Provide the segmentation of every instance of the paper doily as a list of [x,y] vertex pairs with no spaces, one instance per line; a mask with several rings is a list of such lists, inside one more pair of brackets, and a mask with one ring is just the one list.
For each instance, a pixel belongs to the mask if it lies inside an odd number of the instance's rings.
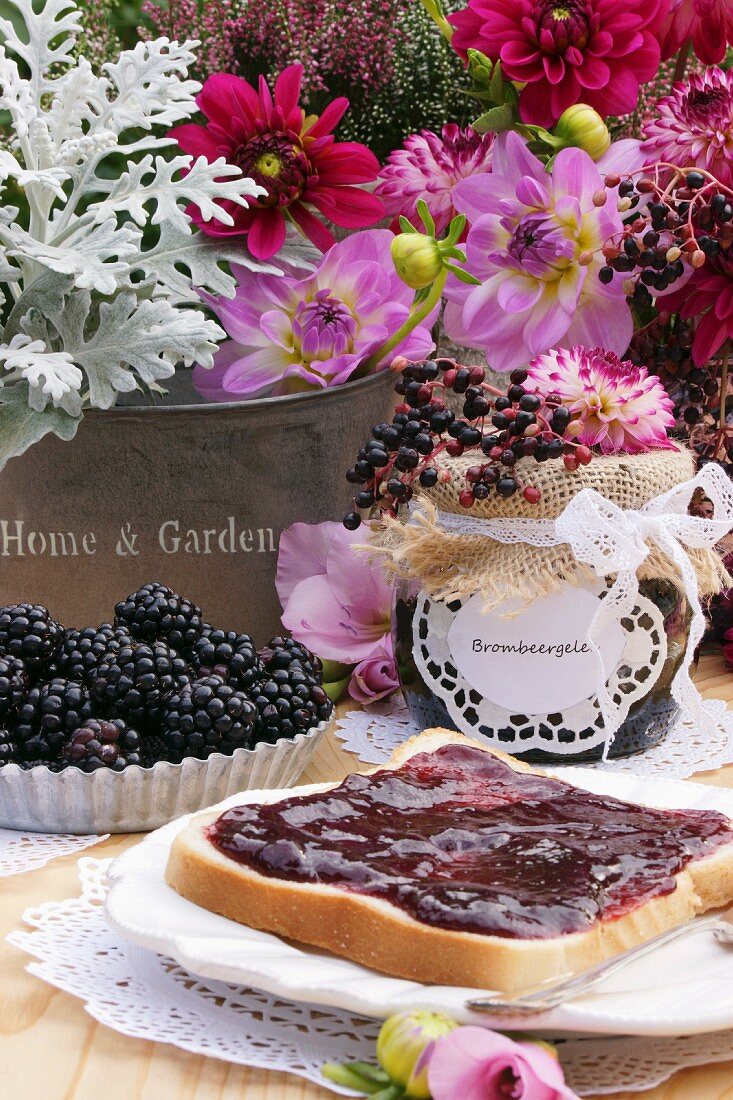
[[[733,713],[722,700],[703,700],[702,705],[714,721],[715,733],[703,732],[690,720],[681,717],[661,743],[637,755],[584,765],[576,763],[570,757],[568,762],[578,767],[598,768],[641,776],[660,776],[683,779],[698,773],[719,768],[733,761]],[[400,694],[396,693],[388,700],[372,705],[366,709],[347,712],[337,720],[335,731],[346,750],[353,753],[362,761],[369,764],[379,764],[385,762],[397,746],[423,729],[408,711]]]
[[74,853],[94,845],[106,839],[108,835],[86,835],[46,834],[0,829],[0,878],[42,867],[52,859]]
[[[452,721],[461,729],[476,731],[488,743],[507,752],[537,750],[549,751],[569,757],[576,753],[604,745],[608,738],[598,694],[567,706],[545,709],[544,713],[525,713],[498,703],[482,694],[458,659],[451,638],[452,630],[477,599],[483,612],[481,595],[447,602],[434,600],[423,590],[417,597],[413,626],[415,664],[424,682],[445,705]],[[650,692],[659,677],[668,653],[662,613],[652,601],[638,594],[633,609],[616,625],[623,640],[623,648],[607,686],[619,723],[625,720],[632,706]],[[598,608],[610,589],[601,585],[589,590],[580,590],[567,584],[564,590],[538,602],[545,605],[564,598],[574,601],[593,596],[592,604]],[[555,602],[554,615],[569,611],[565,603],[561,611]],[[550,615],[548,606],[541,612],[538,605],[537,616]],[[500,607],[493,613],[502,617]]]
[[[374,1046],[380,1024],[375,1020],[341,1011],[296,1003],[231,984],[198,978],[168,959],[118,940],[105,922],[102,907],[106,871],[111,861],[82,858],[79,862],[83,896],[27,910],[23,918],[35,931],[13,931],[7,941],[34,957],[28,971],[56,987],[82,999],[92,1018],[127,1036],[169,1043],[187,1051],[253,1067],[296,1074],[334,1092],[353,1095],[321,1077],[320,1068],[325,1061],[374,1060]],[[655,1087],[683,1068],[733,1059],[733,1031],[687,1037],[657,1038],[571,1039],[558,1044],[568,1084],[580,1095],[607,1095],[623,1090],[639,1092]]]

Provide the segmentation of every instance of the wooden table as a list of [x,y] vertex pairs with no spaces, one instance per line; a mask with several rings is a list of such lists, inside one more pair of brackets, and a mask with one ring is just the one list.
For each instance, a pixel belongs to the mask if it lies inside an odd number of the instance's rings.
[[[25,972],[28,956],[4,942],[5,935],[21,925],[21,916],[26,907],[78,895],[77,856],[60,858],[35,871],[0,880],[0,1100],[275,1100],[323,1100],[331,1094],[293,1076],[254,1070],[183,1052],[172,1046],[128,1038],[97,1023],[85,1012],[81,1001],[56,989]],[[682,1072],[664,1085],[642,1095],[649,1100],[733,1100],[733,1062],[722,1065]],[[333,735],[322,747],[303,778],[307,782],[342,777],[354,767],[354,758],[342,751]],[[711,653],[701,659],[696,679],[704,695],[733,701],[733,675],[725,670],[720,656]],[[116,836],[83,853],[101,857],[117,855],[136,841],[134,836]],[[733,787],[733,766],[698,777],[703,782]],[[637,1100],[639,1094],[616,1094],[616,1100]]]

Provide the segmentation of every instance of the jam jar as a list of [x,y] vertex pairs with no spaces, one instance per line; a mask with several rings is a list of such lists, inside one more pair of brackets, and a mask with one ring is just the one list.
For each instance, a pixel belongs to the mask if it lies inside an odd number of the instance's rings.
[[[428,683],[416,660],[416,613],[425,596],[418,581],[404,580],[397,584],[393,606],[392,631],[396,664],[402,692],[409,711],[422,728],[440,726],[476,736],[486,735],[494,746],[532,763],[572,764],[601,759],[604,746],[596,742],[591,748],[583,748],[583,740],[596,730],[564,729],[562,712],[549,717],[552,728],[546,728],[548,748],[537,748],[537,736],[533,737],[533,748],[522,750],[522,722],[533,722],[541,740],[544,726],[530,714],[508,715],[494,726],[479,721],[472,715],[470,721],[452,716],[446,703],[446,691],[437,691]],[[617,677],[635,676],[633,701],[609,748],[609,757],[620,757],[642,752],[663,740],[679,713],[679,708],[671,694],[671,684],[683,660],[688,642],[691,614],[689,606],[679,588],[669,580],[650,578],[639,582],[639,603],[626,627],[631,633],[637,625],[641,632],[652,616],[644,608],[654,611],[656,651],[649,654],[649,662],[656,665],[649,690],[644,690],[645,670],[624,667],[624,654],[615,668]],[[422,626],[424,645],[429,648],[440,640]],[[573,741],[572,751],[557,751],[557,743]],[[456,614],[462,605],[458,602],[442,605]],[[594,682],[589,678],[586,693],[589,699],[594,695]]]

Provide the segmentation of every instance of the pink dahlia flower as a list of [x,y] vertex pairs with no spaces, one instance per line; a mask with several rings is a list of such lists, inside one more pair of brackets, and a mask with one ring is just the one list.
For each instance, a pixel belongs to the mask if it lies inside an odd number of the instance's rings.
[[578,102],[588,103],[605,117],[630,112],[636,104],[640,85],[656,77],[661,50],[655,29],[668,11],[668,0],[516,0],[469,0],[468,6],[448,18],[455,28],[452,44],[464,57],[470,48],[478,49],[493,60],[500,60],[505,76],[525,86],[520,95],[520,109],[523,121],[549,127],[567,108]]
[[474,288],[452,280],[447,289],[446,328],[450,337],[461,345],[483,348],[493,369],[502,371],[524,366],[533,357],[562,342],[608,347],[621,355],[627,348],[633,332],[633,320],[619,279],[603,286],[597,275],[604,261],[601,249],[606,239],[622,231],[621,218],[612,202],[598,209],[593,202],[593,195],[604,187],[599,169],[586,152],[575,148],[563,149],[556,158],[550,175],[515,132],[500,135],[495,144],[491,177],[473,176],[459,184],[454,191],[456,208],[467,216],[471,225],[466,244],[468,271],[483,282]]
[[315,525],[296,523],[282,533],[280,540],[276,585],[283,611],[282,622],[292,635],[323,659],[354,666],[349,687],[350,696],[361,703],[373,702],[393,692],[398,686],[391,639],[392,586],[376,559],[354,550],[354,546],[369,540],[362,531],[348,533],[341,523],[325,522]]
[[454,186],[462,180],[475,174],[488,173],[491,169],[491,152],[494,134],[479,135],[472,128],[462,129],[453,123],[443,127],[441,136],[426,130],[407,138],[402,148],[392,152],[380,173],[376,194],[382,199],[386,213],[396,218],[404,216],[420,229],[422,224],[416,212],[417,201],[421,199],[425,201],[436,225],[436,233],[441,237],[456,214],[452,199]]
[[527,386],[531,385],[541,394],[557,393],[576,418],[571,423],[576,441],[591,447],[597,447],[604,454],[624,453],[634,454],[673,446],[666,432],[674,426],[673,403],[659,380],[649,375],[646,369],[621,360],[613,353],[597,348],[590,349],[576,346],[569,349],[557,349],[540,356],[530,364]]
[[274,256],[285,240],[286,220],[291,219],[322,252],[334,244],[334,237],[312,209],[338,226],[357,228],[375,224],[384,214],[380,200],[357,185],[374,182],[379,167],[376,158],[365,146],[350,142],[336,142],[332,132],[349,105],[345,98],[335,99],[320,116],[307,116],[299,103],[303,67],[296,64],[285,69],[275,81],[273,93],[261,76],[258,91],[243,79],[223,72],[207,78],[196,104],[207,119],[207,125],[185,124],[169,131],[186,153],[213,161],[221,157],[238,166],[266,192],[246,209],[227,202],[222,204],[235,220],[230,227],[215,221],[203,222],[192,208],[193,219],[205,233],[215,236],[246,235],[249,251],[259,260]]
[[726,252],[722,252],[717,256],[706,260],[704,266],[695,271],[682,289],[678,289],[658,299],[659,306],[669,312],[678,312],[683,319],[697,319],[691,354],[698,366],[705,366],[720,350],[727,340],[733,340],[733,258]]
[[685,43],[691,39],[695,55],[706,64],[715,64],[723,60],[728,45],[733,43],[733,6],[729,0],[670,0],[670,10],[661,26],[660,33],[663,60],[670,57]]
[[[194,368],[194,383],[201,394],[211,400],[223,401],[269,393],[281,394],[314,387],[324,387],[345,382],[403,325],[410,313],[414,292],[398,277],[391,259],[392,232],[386,230],[369,230],[352,235],[329,249],[314,272],[305,276],[258,274],[233,264],[238,283],[235,298],[227,299],[202,295],[218,316],[231,339],[220,346],[212,369]],[[400,354],[412,359],[424,358],[434,348],[430,330],[434,317],[429,317],[390,353],[390,357]]]
[[480,1027],[463,1026],[437,1041],[428,1062],[428,1083],[433,1100],[520,1100],[578,1100],[576,1094],[565,1084],[563,1071],[556,1056],[543,1044],[515,1041],[507,1036]]
[[642,150],[648,164],[661,160],[683,167],[694,166],[708,170],[722,183],[729,186],[733,183],[733,71],[725,72],[718,68],[710,68],[701,73],[693,73],[686,82],[675,84],[672,93],[658,102],[653,116],[645,123]]

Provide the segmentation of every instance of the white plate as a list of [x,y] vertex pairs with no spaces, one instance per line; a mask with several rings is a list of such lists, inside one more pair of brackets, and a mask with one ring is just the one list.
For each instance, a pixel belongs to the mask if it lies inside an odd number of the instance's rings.
[[[107,920],[122,938],[168,956],[195,974],[259,989],[293,1000],[333,1006],[381,1019],[396,1011],[420,1007],[445,1012],[460,1021],[507,1027],[500,1021],[465,1009],[465,1001],[486,991],[466,988],[433,986],[392,978],[314,948],[296,946],[273,935],[256,931],[204,910],[181,897],[164,883],[164,871],[172,838],[188,822],[187,816],[160,829],[115,860],[109,872],[110,890],[106,903]],[[692,1034],[733,1028],[733,948],[720,946],[708,932],[687,937],[626,968],[597,991],[522,1024],[512,1022],[512,1028],[547,1032],[658,1035]],[[718,810],[733,818],[733,792],[696,783],[631,777],[570,768],[561,770],[563,778],[593,792],[658,807]],[[219,805],[224,808],[250,800],[274,801],[278,791],[240,793]],[[293,788],[287,796],[314,788]]]

